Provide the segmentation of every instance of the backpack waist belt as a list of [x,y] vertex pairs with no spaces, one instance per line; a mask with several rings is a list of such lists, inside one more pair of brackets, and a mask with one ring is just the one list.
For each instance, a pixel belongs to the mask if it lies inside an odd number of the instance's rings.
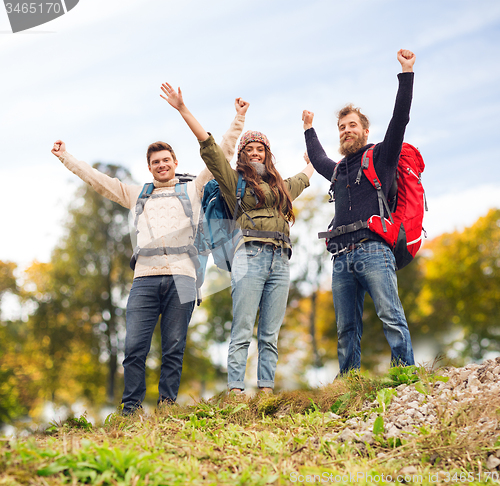
[[351,224],[345,225],[340,226],[330,231],[318,233],[318,239],[325,238],[329,239],[331,238],[348,233],[358,231],[358,230],[368,228],[368,222],[359,220]]
[[271,238],[284,241],[290,245],[291,245],[291,241],[289,237],[282,232],[264,231],[245,229],[241,230],[243,236],[252,237]]
[[134,250],[134,255],[138,256],[138,255],[147,257],[160,255],[177,254],[181,254],[186,253],[190,255],[197,255],[198,251],[194,245],[184,245],[186,246],[174,247],[168,247],[146,248],[141,248],[137,247]]

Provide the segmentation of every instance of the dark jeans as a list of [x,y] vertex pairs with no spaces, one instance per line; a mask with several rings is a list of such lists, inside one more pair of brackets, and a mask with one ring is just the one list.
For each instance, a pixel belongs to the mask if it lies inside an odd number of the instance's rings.
[[361,338],[363,331],[362,317],[365,292],[369,293],[373,300],[376,312],[382,322],[383,330],[391,350],[391,364],[396,365],[414,365],[414,357],[410,334],[402,305],[399,300],[394,256],[387,244],[376,241],[369,241],[359,244],[357,248],[333,259],[332,292],[337,325],[338,341],[338,354],[340,373],[344,374],[351,369],[359,369],[361,362]]
[[[146,359],[150,349],[153,333],[160,314],[162,357],[158,402],[176,400],[181,378],[182,366],[188,327],[196,298],[195,280],[190,277],[179,275],[138,277],[134,279],[127,304],[126,323],[125,358],[123,362],[125,387],[122,400],[124,413],[129,413],[140,406],[146,394]],[[192,296],[191,300],[186,302],[185,295]]]

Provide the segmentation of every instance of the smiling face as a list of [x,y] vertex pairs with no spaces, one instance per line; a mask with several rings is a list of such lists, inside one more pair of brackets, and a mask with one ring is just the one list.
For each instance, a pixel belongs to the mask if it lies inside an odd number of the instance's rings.
[[249,160],[251,162],[265,163],[266,154],[265,145],[259,142],[250,142],[243,149]]
[[347,156],[353,154],[366,145],[369,132],[369,129],[363,127],[358,114],[354,113],[350,113],[340,119],[338,123],[340,143],[340,147],[339,151],[342,155]]
[[178,165],[178,161],[174,159],[172,153],[168,150],[162,150],[157,152],[153,152],[150,157],[148,168],[153,176],[153,178],[159,182],[167,182],[175,177],[175,171]]

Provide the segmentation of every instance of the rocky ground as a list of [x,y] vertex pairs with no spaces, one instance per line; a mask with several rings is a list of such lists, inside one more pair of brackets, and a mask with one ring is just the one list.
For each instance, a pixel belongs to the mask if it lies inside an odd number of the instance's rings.
[[[364,416],[349,419],[340,435],[334,434],[336,439],[361,444],[372,444],[376,438],[373,432],[375,421],[380,414],[383,418],[384,439],[409,439],[417,433],[425,434],[453,432],[457,434],[454,440],[457,444],[471,442],[494,445],[500,438],[500,357],[480,364],[470,364],[462,368],[450,368],[441,370],[436,374],[437,378],[426,384],[422,382],[409,385],[403,384],[396,388],[397,393],[384,411],[379,401],[367,402],[363,405]],[[500,448],[495,453],[488,456],[486,466],[493,471],[500,471]]]

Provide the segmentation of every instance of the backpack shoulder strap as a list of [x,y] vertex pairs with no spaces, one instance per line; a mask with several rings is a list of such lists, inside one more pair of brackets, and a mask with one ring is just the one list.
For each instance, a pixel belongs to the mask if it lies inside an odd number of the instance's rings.
[[373,160],[373,150],[374,146],[372,146],[363,153],[361,164],[355,183],[360,184],[361,174],[364,173],[368,180],[376,190],[379,204],[379,212],[384,232],[387,232],[385,221],[385,213],[386,211],[392,224],[394,223],[390,209],[386,198],[383,192],[381,183],[375,171]]
[[135,217],[134,226],[136,230],[136,234],[138,232],[137,228],[138,220],[139,216],[143,213],[145,204],[149,197],[152,193],[154,189],[154,183],[145,183],[138,197],[135,208]]
[[335,200],[335,189],[334,191],[336,180],[337,182],[337,175],[339,167],[340,161],[335,166],[331,179],[331,183],[329,191],[328,190],[329,196],[329,202],[334,202]]
[[192,237],[194,241],[197,231],[197,227],[195,227],[191,202],[189,196],[187,192],[187,183],[177,183],[175,186],[175,192],[179,199],[181,203],[186,216],[190,219],[191,229],[192,227],[193,235]]
[[150,182],[151,183],[145,183],[142,189],[140,195],[139,193],[138,199],[145,198],[146,198],[153,192],[154,188],[154,183]]
[[242,175],[239,171],[238,174],[238,178],[236,190],[236,201],[235,208],[233,214],[233,221],[236,220],[236,216],[239,208],[241,208],[241,203],[244,193],[246,185],[246,181],[243,179]]
[[233,223],[234,225],[237,218],[238,209],[241,209],[242,213],[246,215],[255,228],[256,224],[248,213],[242,209],[241,204],[242,206],[242,201],[245,191],[246,186],[246,182],[239,171],[238,173],[238,179],[236,191],[236,202],[232,218]]
[[186,216],[192,219],[193,213],[191,203],[187,191],[187,183],[177,183],[175,186],[175,192],[179,199],[183,207]]

